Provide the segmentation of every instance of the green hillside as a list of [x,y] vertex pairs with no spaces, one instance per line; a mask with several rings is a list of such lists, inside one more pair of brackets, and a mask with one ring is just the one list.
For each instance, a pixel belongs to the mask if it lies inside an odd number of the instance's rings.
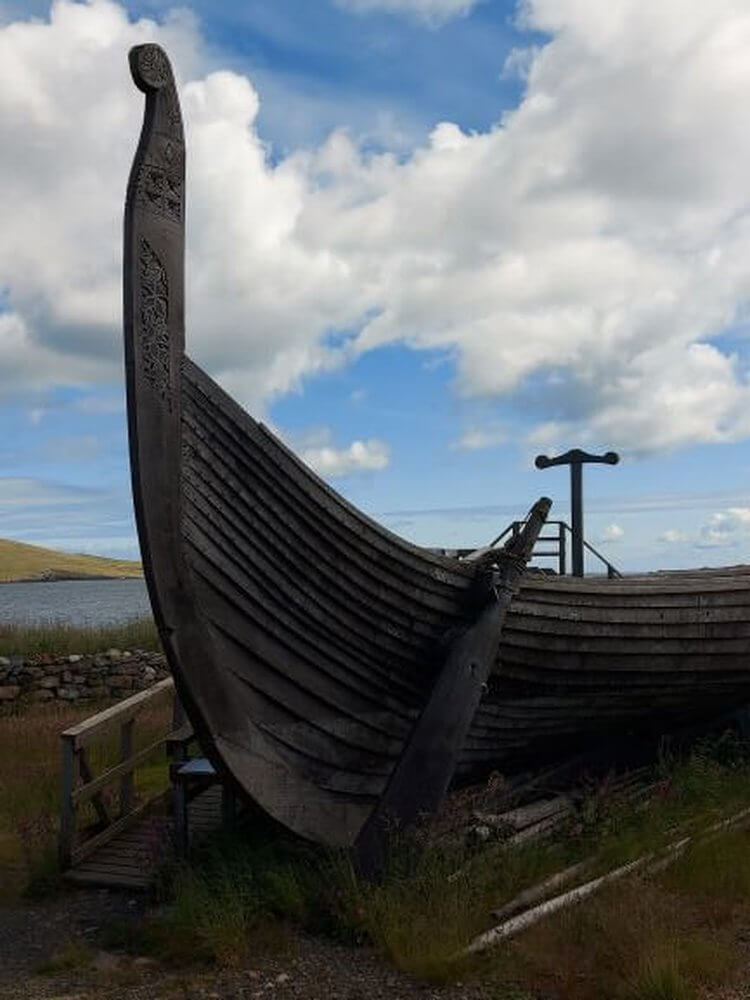
[[96,577],[121,578],[142,576],[141,563],[133,561],[111,559],[94,556],[70,554],[15,541],[0,539],[0,582],[87,578]]

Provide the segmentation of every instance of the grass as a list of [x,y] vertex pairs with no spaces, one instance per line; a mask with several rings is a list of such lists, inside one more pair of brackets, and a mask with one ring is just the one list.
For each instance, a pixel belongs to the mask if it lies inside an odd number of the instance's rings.
[[0,624],[0,655],[8,657],[17,655],[25,658],[39,656],[57,657],[72,654],[94,654],[113,647],[121,649],[141,649],[157,651],[161,648],[157,631],[152,618],[142,618],[116,625],[95,627],[81,627],[61,623],[37,625]]
[[91,948],[84,942],[77,940],[71,940],[60,945],[50,957],[39,963],[35,970],[38,974],[52,975],[64,972],[78,971],[89,968],[93,962],[94,954]]
[[175,874],[166,908],[129,934],[129,948],[171,961],[239,965],[259,947],[283,947],[285,926],[294,925],[353,944],[368,942],[397,968],[436,983],[478,977],[494,987],[497,1000],[528,1000],[541,994],[563,1000],[696,1000],[704,985],[725,982],[743,958],[735,934],[750,921],[750,834],[731,831],[692,848],[670,867],[657,875],[632,877],[604,889],[588,901],[554,915],[487,954],[458,962],[453,957],[472,937],[492,924],[490,911],[548,874],[593,853],[595,874],[674,839],[673,826],[683,822],[697,828],[750,802],[750,764],[740,743],[727,739],[697,746],[686,758],[662,760],[660,794],[642,811],[594,790],[556,840],[509,849],[498,843],[471,850],[458,841],[430,841],[426,830],[394,844],[385,877],[375,885],[358,880],[346,855],[304,845],[257,818],[243,835],[218,838]]
[[[105,705],[53,703],[18,706],[5,712],[0,720],[0,900],[9,901],[30,890],[39,890],[54,885],[57,877],[57,838],[60,810],[60,735],[63,730],[89,716]],[[166,700],[146,708],[138,717],[135,728],[135,750],[141,749],[167,731],[171,709]],[[146,797],[166,787],[168,778],[166,758],[162,752],[136,770],[134,781],[135,797]],[[118,760],[118,732],[105,742],[91,746],[89,762],[94,774],[100,773]],[[116,784],[104,789],[104,798],[116,812]],[[80,819],[82,828],[96,819],[90,804],[82,810]]]
[[140,562],[121,560],[78,554],[70,554],[6,539],[0,539],[0,582],[97,577],[129,578],[143,576]]
[[[697,744],[683,757],[664,756],[657,769],[658,793],[641,809],[609,792],[607,783],[594,783],[566,827],[555,838],[510,849],[499,842],[470,847],[459,838],[431,838],[429,827],[394,841],[385,875],[378,884],[359,880],[346,853],[328,851],[303,843],[257,815],[243,831],[219,837],[192,854],[188,863],[171,868],[162,906],[141,921],[109,927],[101,943],[183,969],[199,965],[240,966],[256,953],[286,948],[292,926],[355,945],[368,942],[397,968],[436,983],[480,978],[499,1000],[526,1000],[543,995],[565,1000],[698,1000],[704,988],[729,981],[746,957],[738,936],[750,925],[750,833],[734,830],[694,844],[667,869],[652,875],[640,874],[609,886],[585,902],[555,914],[486,954],[457,962],[454,956],[472,937],[492,925],[491,911],[549,874],[585,857],[594,857],[592,876],[671,842],[684,831],[698,830],[750,804],[750,755],[739,739],[728,735],[717,741]],[[9,884],[5,874],[21,861],[26,882],[51,866],[56,832],[58,738],[61,730],[91,711],[90,706],[40,705],[7,715],[0,727],[0,884]],[[141,794],[167,779],[162,760],[141,775]],[[156,714],[141,729],[141,746],[167,723]],[[92,765],[97,769],[113,759],[117,749],[112,743]],[[57,961],[86,962],[86,955],[62,955]]]

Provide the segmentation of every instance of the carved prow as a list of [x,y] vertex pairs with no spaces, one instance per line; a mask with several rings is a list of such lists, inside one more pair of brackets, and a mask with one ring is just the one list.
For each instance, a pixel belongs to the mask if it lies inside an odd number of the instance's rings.
[[[124,328],[129,440],[134,505],[144,567],[153,612],[180,694],[197,733],[208,735],[207,725],[192,699],[201,700],[203,685],[210,682],[198,671],[192,671],[189,691],[182,678],[189,662],[212,662],[208,630],[194,596],[191,577],[185,562],[181,537],[181,390],[184,343],[185,145],[178,98],[168,57],[157,45],[150,44],[133,47],[128,58],[135,85],[146,95],[143,126],[128,182],[124,222]],[[211,701],[219,714],[226,709],[221,692]]]
[[171,68],[165,53],[155,44],[136,46],[128,55],[134,83],[147,95],[144,122],[128,182],[124,224],[124,315],[126,375],[134,501],[142,554],[167,549],[170,559],[146,559],[144,569],[160,631],[172,627],[168,610],[160,605],[165,583],[177,585],[178,579],[155,582],[154,573],[164,574],[179,561],[180,453],[180,374],[184,344],[184,174],[185,152],[181,116]]

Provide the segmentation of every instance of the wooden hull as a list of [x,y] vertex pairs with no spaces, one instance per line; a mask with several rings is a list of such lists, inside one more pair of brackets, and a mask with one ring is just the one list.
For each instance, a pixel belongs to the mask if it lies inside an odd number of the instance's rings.
[[[125,343],[133,493],[143,560],[154,612],[179,692],[206,754],[266,811],[298,833],[330,844],[352,845],[384,803],[399,802],[398,815],[406,815],[411,786],[398,783],[409,760],[414,801],[437,802],[447,781],[512,767],[629,730],[671,726],[749,700],[750,577],[742,570],[652,576],[614,581],[553,580],[529,574],[513,600],[530,535],[487,591],[479,564],[436,555],[396,537],[350,505],[302,464],[271,432],[246,413],[185,355],[183,318],[184,146],[176,92],[166,56],[154,46],[142,46],[130,54],[134,79],[147,96],[146,117],[129,184],[125,218]],[[550,504],[542,501],[535,518],[537,531]],[[435,787],[421,800],[420,778]],[[442,760],[443,775],[434,775],[434,760]],[[496,621],[494,636],[480,634]]]
[[615,579],[552,577],[528,574],[511,608],[502,634],[499,658],[489,698],[477,715],[514,712],[524,732],[526,750],[553,748],[558,737],[607,738],[619,733],[661,731],[717,715],[750,700],[750,566],[726,569],[664,572]]

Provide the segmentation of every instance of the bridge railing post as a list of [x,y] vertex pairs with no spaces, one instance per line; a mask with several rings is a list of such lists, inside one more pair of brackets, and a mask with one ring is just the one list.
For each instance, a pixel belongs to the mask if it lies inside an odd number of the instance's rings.
[[[120,817],[128,814],[132,808],[134,783],[133,776],[133,771],[128,771],[121,776],[119,791]],[[124,764],[129,761],[133,754],[134,736],[134,717],[122,723],[120,730],[120,762]]]
[[61,762],[61,815],[58,848],[59,865],[61,870],[67,869],[70,865],[76,825],[76,811],[73,798],[76,770],[76,761],[75,740],[62,733]]

